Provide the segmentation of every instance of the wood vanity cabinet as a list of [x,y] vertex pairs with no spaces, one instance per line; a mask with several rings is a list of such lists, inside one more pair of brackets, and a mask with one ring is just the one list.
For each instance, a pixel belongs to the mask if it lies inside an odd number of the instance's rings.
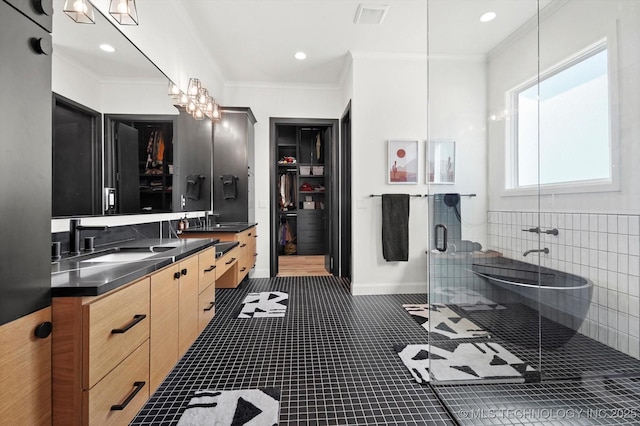
[[195,340],[214,315],[215,283],[215,249],[211,247],[146,276],[99,296],[53,298],[52,312],[54,327],[52,342],[53,364],[53,425],[91,425],[128,424]]
[[47,307],[4,325],[0,326],[0,423],[10,425],[45,425],[51,423],[51,337],[43,338],[38,338],[33,331],[41,324],[51,320],[51,308]]
[[149,314],[150,278],[147,277],[99,296],[81,297],[54,297],[52,307],[54,325],[52,343],[53,378],[53,423],[57,425],[98,425],[127,423],[149,398]]
[[216,236],[221,241],[236,241],[239,243],[237,247],[218,260],[222,263],[223,258],[233,252],[233,257],[237,258],[237,266],[228,272],[222,269],[219,270],[216,280],[216,286],[226,288],[236,288],[248,274],[250,270],[255,264],[257,253],[257,243],[256,226],[252,227],[239,233],[217,233]]
[[202,332],[207,325],[211,320],[215,314],[215,293],[216,267],[215,248],[209,248],[198,255],[199,267],[199,295],[198,299],[199,303],[198,316],[198,334]]
[[165,268],[151,276],[151,326],[150,347],[151,357],[150,361],[151,391],[155,391],[160,384],[197,337],[199,333],[198,317],[199,303],[199,290],[198,255],[195,255]]

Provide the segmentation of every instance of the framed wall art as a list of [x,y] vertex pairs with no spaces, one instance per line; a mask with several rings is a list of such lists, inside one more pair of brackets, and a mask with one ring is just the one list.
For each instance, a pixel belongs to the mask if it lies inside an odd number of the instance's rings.
[[418,184],[418,140],[388,140],[388,163],[387,172],[389,184]]
[[427,183],[442,184],[451,184],[455,183],[455,140],[432,140],[427,142],[427,174]]

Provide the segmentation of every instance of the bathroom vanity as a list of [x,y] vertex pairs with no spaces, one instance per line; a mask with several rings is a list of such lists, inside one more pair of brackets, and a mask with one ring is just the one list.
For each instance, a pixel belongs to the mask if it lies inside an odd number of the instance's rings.
[[183,231],[179,236],[181,239],[198,238],[214,238],[224,242],[232,242],[237,243],[237,247],[230,251],[222,257],[217,260],[216,277],[216,287],[221,288],[235,288],[241,283],[255,265],[257,254],[256,241],[257,243],[257,223],[249,222],[225,222],[210,226],[195,228],[191,228]]
[[214,316],[215,302],[216,239],[159,239],[134,241],[106,250],[65,260],[52,264],[52,316],[55,325],[52,338],[53,392],[53,425],[127,424],[156,389]]

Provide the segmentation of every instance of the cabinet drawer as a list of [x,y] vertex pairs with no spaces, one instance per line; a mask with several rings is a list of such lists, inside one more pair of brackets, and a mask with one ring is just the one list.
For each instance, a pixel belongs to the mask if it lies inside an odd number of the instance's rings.
[[238,281],[242,281],[249,272],[252,266],[253,256],[249,255],[247,250],[244,255],[240,259],[238,263]]
[[[141,345],[109,374],[105,377],[93,388],[83,392],[83,423],[89,425],[121,425],[128,424],[149,398],[149,342],[147,341]],[[124,407],[113,407],[120,405]]]
[[216,280],[221,277],[231,268],[237,263],[240,253],[240,251],[237,246],[236,248],[232,249],[224,255],[216,260]]
[[84,365],[88,367],[84,369],[83,388],[88,389],[92,387],[136,348],[149,338],[150,278],[146,278],[84,306],[83,316],[85,348]]
[[201,253],[198,255],[199,269],[199,293],[206,289],[210,285],[215,282],[216,273],[215,271],[216,267],[215,250],[214,248],[210,248]]
[[323,244],[301,244],[299,243],[297,247],[297,253],[300,255],[316,255],[325,254],[325,249]]
[[199,329],[200,334],[215,315],[215,285],[209,285],[199,296],[199,309],[198,313]]
[[321,229],[319,230],[311,230],[299,231],[297,235],[297,238],[298,242],[309,240],[314,240],[323,241],[324,239],[324,234]]
[[323,228],[323,222],[320,218],[320,220],[308,221],[299,221],[297,225],[297,231],[298,233],[306,231],[311,231],[320,230],[320,232]]

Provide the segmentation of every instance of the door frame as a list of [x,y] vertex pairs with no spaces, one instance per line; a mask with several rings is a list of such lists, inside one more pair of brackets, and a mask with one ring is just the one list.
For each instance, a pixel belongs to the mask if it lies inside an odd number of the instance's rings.
[[[104,179],[104,188],[117,188],[117,162],[118,164],[116,145],[117,145],[115,127],[118,123],[122,123],[130,125],[137,122],[173,122],[173,130],[172,141],[176,141],[176,137],[178,126],[178,121],[179,115],[133,114],[103,114],[105,131],[104,142]],[[178,153],[174,151],[174,165],[177,161],[177,157]],[[180,212],[183,210],[176,210],[172,213]],[[111,214],[121,214],[116,212]]]
[[340,137],[339,166],[340,196],[339,195],[340,211],[340,231],[339,235],[340,247],[340,265],[339,276],[351,279],[352,265],[352,235],[351,178],[351,154],[352,150],[351,143],[351,101],[350,99],[340,120],[341,132]]
[[270,193],[269,200],[270,222],[270,276],[275,277],[278,273],[278,252],[276,246],[278,229],[277,222],[279,218],[277,207],[277,152],[276,129],[278,125],[299,126],[307,126],[314,127],[318,126],[331,127],[332,131],[331,150],[331,166],[332,172],[329,185],[331,189],[330,234],[329,254],[333,260],[330,272],[334,275],[338,275],[340,257],[338,240],[333,237],[339,233],[340,204],[338,196],[339,192],[339,180],[335,174],[338,169],[337,164],[340,155],[338,151],[339,129],[339,119],[303,118],[270,117],[269,122]]

